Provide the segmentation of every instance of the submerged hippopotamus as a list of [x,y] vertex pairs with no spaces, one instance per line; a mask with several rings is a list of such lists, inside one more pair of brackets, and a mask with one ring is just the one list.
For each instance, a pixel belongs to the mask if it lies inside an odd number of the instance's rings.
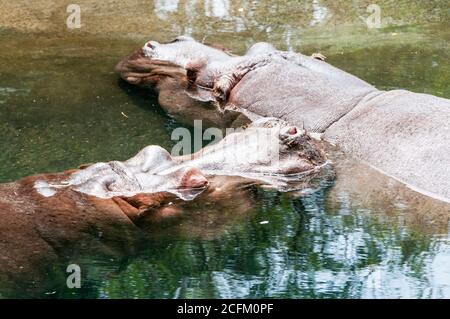
[[294,125],[303,126],[309,131],[322,134],[323,139],[338,146],[353,157],[420,192],[450,203],[450,101],[443,98],[401,90],[381,91],[360,79],[326,63],[320,54],[309,57],[298,53],[278,51],[269,43],[256,43],[242,56],[235,56],[222,49],[200,43],[189,37],[182,36],[168,43],[148,42],[118,64],[115,69],[123,79],[133,84],[152,87],[158,92],[160,105],[170,113],[179,119],[189,120],[202,118],[212,125],[229,126],[267,116],[283,119]]
[[[303,190],[314,187],[314,181],[329,164],[321,143],[311,138],[305,130],[276,119],[264,119],[256,122],[244,130],[238,130],[217,143],[191,155],[172,156],[164,149],[158,146],[148,146],[129,160],[84,165],[80,168],[59,173],[34,175],[11,183],[0,184],[0,288],[3,296],[19,284],[23,292],[46,288],[43,277],[53,275],[52,268],[62,260],[66,265],[83,258],[79,256],[87,253],[116,259],[133,253],[146,236],[145,231],[154,231],[159,223],[185,218],[191,210],[203,212],[211,207],[232,207],[233,211],[243,213],[251,208],[251,201],[243,189],[258,184],[282,190],[298,189]],[[59,284],[64,286],[66,280],[62,279]]]
[[[79,260],[78,255],[88,252],[94,256],[104,256],[108,260],[112,258],[118,259],[133,253],[142,238],[142,233],[137,226],[141,216],[152,215],[153,220],[172,216],[180,213],[170,204],[178,199],[176,192],[191,192],[191,195],[203,191],[207,184],[206,178],[195,168],[185,168],[163,176],[148,174],[147,179],[156,187],[139,187],[131,182],[133,177],[124,163],[112,162],[96,164],[83,169],[72,170],[54,174],[43,174],[27,177],[12,183],[0,184],[0,293],[4,296],[17,289],[25,296],[34,296],[36,291],[43,292],[54,289],[45,286],[51,281],[59,262],[67,265]],[[64,287],[65,279],[63,278],[57,282]],[[136,179],[141,180],[138,174],[134,174]],[[119,191],[122,186],[125,191]],[[60,270],[64,274],[65,268]]]
[[266,185],[284,191],[308,188],[308,183],[326,170],[330,174],[331,163],[327,159],[323,143],[310,135],[306,130],[300,127],[290,125],[285,121],[274,118],[262,118],[253,122],[244,130],[238,130],[228,135],[218,143],[207,147],[194,154],[173,158],[181,167],[190,166],[195,167],[208,175],[238,176],[257,180]]

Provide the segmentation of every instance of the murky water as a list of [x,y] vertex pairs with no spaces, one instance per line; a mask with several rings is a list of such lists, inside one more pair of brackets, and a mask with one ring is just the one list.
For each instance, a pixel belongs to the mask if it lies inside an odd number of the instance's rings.
[[[377,1],[381,9],[381,29],[369,29],[363,19],[370,15],[365,10],[370,1],[237,1],[217,0],[193,1],[158,0],[154,1],[129,1],[108,8],[108,1],[79,1],[82,9],[82,29],[67,31],[64,18],[64,0],[55,9],[45,1],[37,1],[34,9],[19,1],[17,5],[1,2],[0,44],[0,182],[11,181],[33,173],[61,171],[85,163],[129,158],[145,145],[156,144],[169,148],[174,144],[170,139],[172,129],[180,125],[159,110],[155,96],[150,92],[129,87],[118,80],[113,71],[114,64],[131,50],[150,38],[164,40],[185,32],[208,42],[218,42],[240,53],[254,41],[270,41],[280,48],[310,53],[319,51],[328,57],[327,61],[364,79],[382,89],[403,88],[450,98],[450,37],[448,1]],[[251,196],[250,208],[244,214],[238,209],[209,209],[201,214],[194,213],[178,225],[168,225],[159,230],[133,255],[119,260],[100,258],[85,252],[78,262],[83,265],[82,290],[53,288],[61,278],[49,279],[47,290],[40,292],[40,297],[142,298],[239,297],[334,298],[387,297],[450,298],[450,240],[448,224],[450,208],[418,196],[384,177],[375,178],[353,164],[344,163],[338,170],[340,178],[331,185],[324,184],[318,192],[304,197],[259,190]],[[19,289],[14,296],[27,296]]]

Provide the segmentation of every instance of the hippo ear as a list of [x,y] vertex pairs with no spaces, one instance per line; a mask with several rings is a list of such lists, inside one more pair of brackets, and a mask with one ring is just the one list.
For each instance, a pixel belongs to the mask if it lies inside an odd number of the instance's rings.
[[196,100],[203,102],[216,102],[216,99],[213,93],[213,89],[206,86],[202,84],[199,78],[202,72],[206,72],[207,60],[203,58],[192,60],[187,62],[185,66],[186,74],[188,85],[186,92],[190,97]]

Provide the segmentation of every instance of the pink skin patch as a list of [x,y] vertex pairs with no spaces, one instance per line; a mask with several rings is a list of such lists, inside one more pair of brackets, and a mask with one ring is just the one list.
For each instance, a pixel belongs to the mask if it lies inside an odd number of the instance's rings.
[[193,168],[186,173],[181,183],[182,187],[193,188],[202,188],[207,186],[208,185],[208,181],[204,175],[198,170],[194,168]]
[[297,129],[296,127],[292,127],[286,132],[290,135],[296,135],[297,133]]

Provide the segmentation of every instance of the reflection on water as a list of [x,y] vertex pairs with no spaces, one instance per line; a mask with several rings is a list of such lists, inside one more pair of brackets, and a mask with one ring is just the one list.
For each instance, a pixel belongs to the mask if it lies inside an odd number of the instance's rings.
[[326,17],[327,17],[328,11],[326,7],[320,5],[320,2],[317,0],[313,0],[312,6],[313,8],[313,16],[311,21],[310,24],[312,26],[319,24],[324,21],[325,21]]
[[155,4],[155,9],[154,11],[158,18],[162,19],[166,19],[171,12],[176,12],[178,8],[178,5],[179,1],[177,0],[156,0],[154,6]]
[[205,16],[210,17],[217,17],[224,18],[228,16],[229,16],[230,2],[227,0],[205,0],[205,5],[204,3],[205,9]]
[[[145,145],[156,144],[171,148],[170,131],[179,125],[160,111],[153,93],[129,87],[118,80],[112,72],[114,64],[127,53],[149,39],[166,40],[183,33],[211,42],[218,42],[242,53],[254,41],[270,41],[280,48],[302,51],[308,53],[319,51],[328,56],[328,61],[384,89],[403,88],[450,98],[448,1],[377,1],[382,10],[382,29],[369,30],[360,18],[367,16],[366,8],[372,1],[330,1],[324,0],[290,1],[166,0],[121,2],[111,6],[108,1],[80,1],[83,27],[75,32],[67,32],[59,21],[64,21],[64,0],[56,8],[52,1],[38,0],[31,9],[25,1],[2,3],[0,65],[0,181],[5,182],[38,172],[59,171],[85,163],[128,158]],[[75,291],[60,288],[43,292],[42,297],[151,297],[178,298],[201,297],[247,297],[328,298],[391,297],[450,298],[450,241],[448,231],[449,207],[415,197],[387,178],[370,176],[352,166],[341,168],[337,182],[305,197],[259,190],[247,204],[253,207],[244,214],[237,209],[208,209],[208,213],[196,214],[194,209],[181,223],[154,232],[137,254],[121,262],[91,256],[88,251],[83,253],[83,289]],[[44,17],[33,13],[33,9],[45,12]],[[24,296],[22,291],[17,291],[16,297]]]
[[[110,297],[144,297],[148,296],[166,298],[198,298],[205,297],[224,298],[273,297],[296,298],[388,298],[409,297],[413,298],[450,297],[449,271],[445,262],[450,256],[450,246],[446,236],[430,237],[412,232],[407,229],[400,229],[389,223],[382,223],[366,215],[348,210],[344,201],[336,212],[327,210],[323,201],[326,191],[299,199],[293,199],[273,194],[262,194],[258,213],[218,238],[213,240],[179,238],[168,236],[163,240],[150,243],[147,251],[127,265],[126,269],[106,282],[92,281],[101,296]],[[269,220],[268,224],[259,224],[263,220]]]

